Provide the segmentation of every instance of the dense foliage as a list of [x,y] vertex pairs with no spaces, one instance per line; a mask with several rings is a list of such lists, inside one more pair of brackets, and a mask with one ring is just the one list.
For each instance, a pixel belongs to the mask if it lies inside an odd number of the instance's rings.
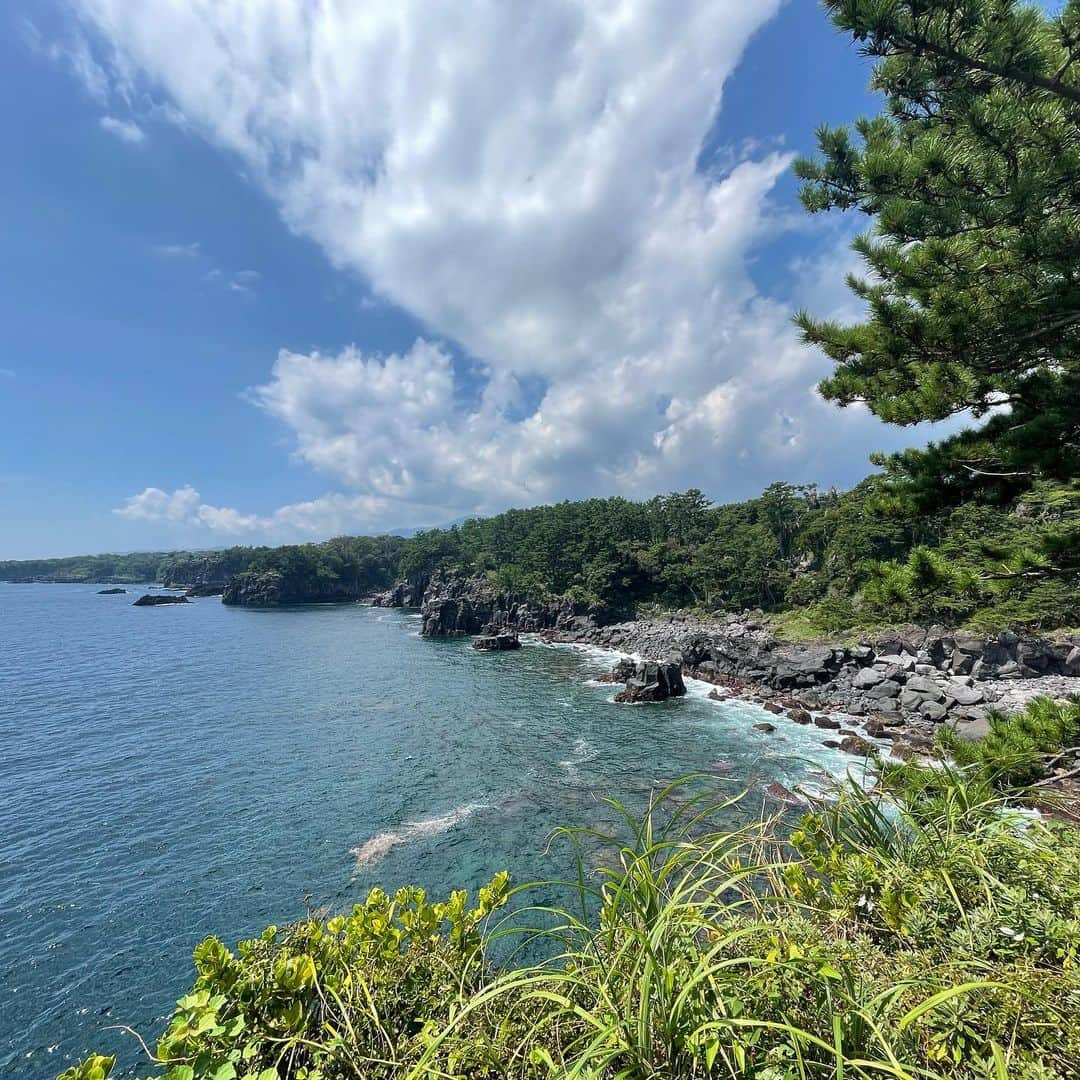
[[856,123],[856,139],[848,130],[824,128],[819,132],[821,159],[798,162],[805,206],[813,212],[838,208],[873,215],[873,228],[854,243],[869,272],[849,285],[868,306],[865,322],[845,326],[800,315],[804,335],[837,362],[836,372],[821,385],[826,397],[844,404],[861,401],[888,422],[908,424],[966,413],[989,420],[938,447],[932,465],[940,483],[963,491],[992,480],[996,489],[1014,492],[1040,477],[1067,479],[1080,475],[1080,107],[1080,1],[1067,0],[1060,16],[1052,19],[1035,5],[1005,0],[825,0],[835,24],[876,61],[871,87],[885,95],[885,113]]
[[[401,569],[405,576],[422,577],[439,568],[487,574],[494,585],[535,596],[568,594],[614,611],[643,604],[735,610],[753,606],[776,612],[799,610],[807,628],[829,633],[860,625],[930,620],[1053,627],[1080,622],[1080,484],[1037,483],[1006,505],[970,501],[929,512],[900,497],[887,476],[871,477],[846,494],[776,483],[753,500],[714,507],[696,490],[636,503],[612,499],[534,508],[418,535],[404,545]],[[1049,559],[1069,573],[1045,575]]]
[[268,552],[269,548],[233,547],[227,549],[203,552],[176,552],[163,559],[158,568],[157,579],[167,586],[179,585],[220,584],[247,569],[255,558]]
[[17,582],[92,583],[144,583],[158,580],[158,570],[166,555],[162,553],[131,553],[78,556],[56,559],[22,560],[0,561],[0,581]]
[[389,586],[397,576],[404,540],[395,536],[365,537],[339,537],[323,543],[257,549],[246,561],[246,569],[232,576],[224,596],[227,602],[282,604],[309,602],[329,602],[353,600]]
[[233,548],[218,552],[124,557],[132,577],[97,576],[103,564],[90,559],[10,564],[9,581],[64,574],[81,565],[79,580],[160,580],[180,584],[230,580],[246,602],[279,603],[351,600],[388,587],[402,577],[422,582],[441,569],[483,575],[497,588],[538,599],[567,595],[617,614],[644,605],[733,610],[758,607],[771,612],[795,612],[805,632],[837,632],[856,626],[915,621],[1054,627],[1080,625],[1080,485],[1039,481],[1005,504],[972,500],[928,510],[899,495],[888,473],[867,479],[847,493],[774,483],[755,499],[715,507],[696,489],[635,503],[618,497],[516,510],[411,537],[343,537],[323,543],[270,548]]
[[[773,817],[733,832],[712,830],[713,814],[731,804],[688,781],[659,792],[642,822],[628,817],[625,836],[568,829],[565,835],[600,865],[567,889],[566,908],[529,909],[530,889],[511,891],[503,874],[481,891],[474,909],[460,892],[437,904],[413,887],[390,897],[378,889],[348,914],[308,918],[231,949],[211,937],[195,950],[196,980],[156,1047],[157,1075],[173,1080],[330,1080],[336,1078],[618,1077],[627,1080],[721,1077],[772,1080],[856,1077],[1064,1080],[1080,1072],[1080,830],[1014,813],[1015,787],[955,768],[924,769],[908,764],[890,771],[875,793],[847,784],[828,802],[814,803],[794,827]],[[549,958],[523,968],[492,965],[491,953],[536,922]],[[107,1076],[111,1059],[93,1058],[64,1074],[64,1080]],[[494,916],[509,898],[513,914]]]

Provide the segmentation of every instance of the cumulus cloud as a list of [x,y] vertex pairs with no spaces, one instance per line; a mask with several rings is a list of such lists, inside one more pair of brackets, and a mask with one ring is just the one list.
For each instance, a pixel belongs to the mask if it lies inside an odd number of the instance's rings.
[[121,516],[132,520],[182,522],[188,519],[196,512],[199,502],[199,494],[189,484],[170,493],[156,487],[147,487],[141,492],[128,498],[123,507],[117,508],[114,512]]
[[675,18],[667,0],[516,0],[432,5],[423,0],[311,4],[303,0],[167,0],[136,6],[125,0],[69,0],[99,47],[94,63],[171,101],[194,130],[234,155],[273,198],[290,228],[317,241],[336,265],[363,273],[378,296],[411,312],[431,328],[431,338],[384,357],[350,346],[333,355],[281,352],[267,382],[249,392],[250,399],[289,428],[297,457],[347,489],[335,511],[399,526],[429,521],[433,506],[456,515],[519,503],[618,491],[632,496],[695,483],[719,498],[747,493],[777,477],[849,481],[863,471],[866,448],[888,443],[872,418],[826,407],[812,391],[828,364],[799,344],[789,319],[793,305],[817,282],[807,265],[795,265],[786,295],[761,296],[748,269],[755,248],[787,224],[770,206],[770,193],[791,159],[770,135],[713,153],[703,168],[700,151],[749,36],[774,14],[782,0],[686,0]]
[[365,496],[331,493],[318,498],[283,506],[266,515],[242,512],[234,508],[216,506],[202,502],[200,494],[191,486],[186,485],[171,492],[151,486],[126,499],[124,504],[112,512],[134,521],[163,524],[174,528],[205,529],[222,536],[247,537],[255,533],[280,541],[317,538],[373,529],[391,505],[387,500]]

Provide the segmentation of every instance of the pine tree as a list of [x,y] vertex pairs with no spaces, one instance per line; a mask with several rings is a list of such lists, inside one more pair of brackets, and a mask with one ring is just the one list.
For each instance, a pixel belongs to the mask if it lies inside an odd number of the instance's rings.
[[1056,18],[1014,0],[824,0],[834,24],[876,61],[871,86],[886,98],[883,115],[858,121],[854,131],[824,127],[818,133],[820,157],[796,163],[808,211],[856,210],[873,217],[873,226],[852,244],[867,266],[866,276],[847,279],[867,307],[866,320],[851,326],[818,320],[803,311],[795,318],[806,340],[821,347],[837,366],[820,387],[825,396],[843,405],[861,401],[885,421],[905,425],[970,413],[982,423],[925,452],[910,452],[889,462],[893,472],[922,477],[915,483],[952,502],[980,488],[1009,496],[1043,476],[1067,479],[1080,474],[1080,0],[1069,0]]

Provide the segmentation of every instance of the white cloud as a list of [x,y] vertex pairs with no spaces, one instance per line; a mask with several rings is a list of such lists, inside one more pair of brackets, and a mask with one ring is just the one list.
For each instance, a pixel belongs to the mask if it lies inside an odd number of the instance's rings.
[[282,542],[290,540],[320,538],[354,531],[372,531],[391,505],[386,499],[331,493],[315,499],[283,506],[266,515],[246,514],[234,508],[213,506],[202,502],[199,493],[189,484],[170,493],[156,487],[149,487],[125,500],[125,504],[112,512],[134,521],[162,524],[179,530],[204,529],[223,536],[249,538],[254,533]]
[[187,485],[170,493],[155,487],[147,487],[141,492],[128,498],[124,506],[115,510],[116,514],[133,520],[181,522],[186,520],[198,509],[199,495],[191,486]]
[[[695,483],[719,497],[748,492],[774,478],[851,480],[864,469],[866,449],[889,442],[866,414],[837,412],[812,393],[828,362],[800,345],[789,320],[794,298],[760,296],[747,267],[757,245],[790,223],[770,208],[769,193],[790,162],[771,133],[714,154],[703,172],[697,165],[723,90],[751,34],[774,14],[782,0],[685,0],[675,17],[667,0],[523,0],[432,5],[424,0],[312,4],[301,0],[164,0],[145,6],[122,0],[70,0],[120,81],[168,98],[193,129],[238,157],[293,229],[317,241],[336,265],[363,272],[380,298],[404,308],[476,361],[472,373],[433,339],[385,357],[348,346],[335,356],[284,352],[252,400],[289,427],[299,458],[349,490],[309,512],[283,507],[282,521],[331,511],[396,526],[430,521],[433,508],[451,515],[543,500],[618,491],[635,496]],[[791,289],[807,289],[817,280],[796,266]],[[219,274],[236,291],[255,284]]]
[[131,121],[123,120],[110,115],[100,117],[99,124],[106,131],[122,141],[136,145],[142,143],[146,137],[145,133],[139,125]]
[[167,258],[185,259],[198,257],[201,250],[201,244],[197,241],[189,243],[178,243],[157,245],[154,250],[157,254]]

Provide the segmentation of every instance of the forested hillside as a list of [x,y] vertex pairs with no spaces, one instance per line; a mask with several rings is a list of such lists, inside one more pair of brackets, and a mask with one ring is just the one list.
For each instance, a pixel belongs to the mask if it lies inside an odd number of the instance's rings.
[[129,553],[74,556],[69,558],[0,561],[0,581],[16,582],[99,583],[141,583],[157,581],[160,564],[167,557],[166,553]]
[[626,613],[641,605],[794,613],[803,631],[825,633],[889,622],[917,621],[1055,627],[1080,624],[1080,483],[1042,480],[1007,498],[973,496],[930,510],[888,471],[868,478],[848,492],[775,483],[753,500],[716,506],[696,489],[635,503],[621,498],[598,499],[516,510],[403,539],[399,537],[342,537],[323,543],[267,548],[232,548],[218,552],[101,556],[0,564],[0,579],[23,581],[160,581],[176,585],[239,581],[265,604],[354,599],[387,588],[400,578],[421,581],[440,570],[485,575],[494,587],[538,600],[565,596]]

